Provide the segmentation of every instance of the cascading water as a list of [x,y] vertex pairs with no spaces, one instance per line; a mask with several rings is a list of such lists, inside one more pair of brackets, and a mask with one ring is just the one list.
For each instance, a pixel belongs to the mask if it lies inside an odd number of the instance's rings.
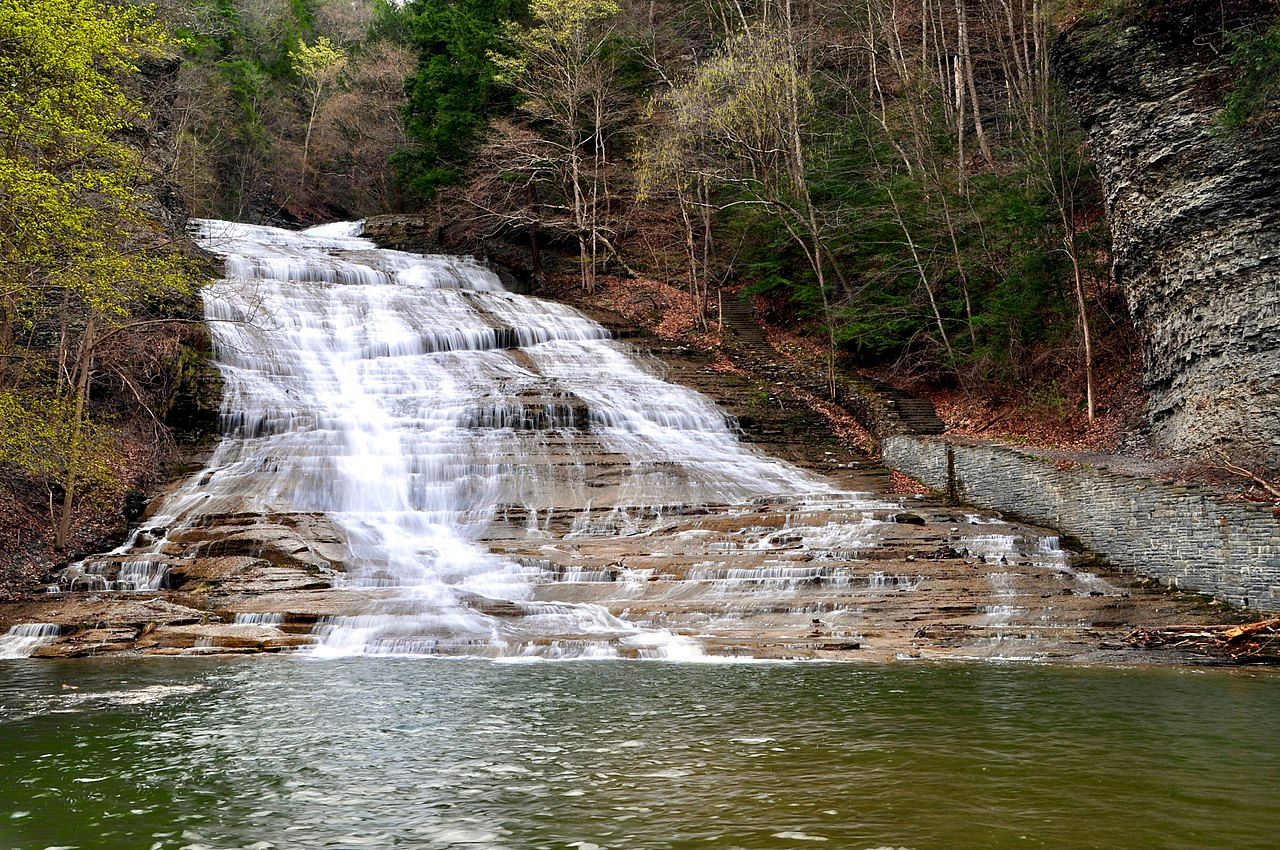
[[206,311],[225,383],[223,439],[206,468],[168,498],[151,524],[171,532],[213,516],[324,513],[341,529],[349,552],[338,585],[353,590],[358,610],[328,616],[317,625],[317,654],[424,653],[507,655],[596,655],[685,656],[699,652],[696,642],[659,629],[640,629],[591,604],[532,602],[537,566],[493,552],[479,540],[496,521],[519,515],[526,535],[540,535],[558,510],[585,507],[569,536],[592,524],[625,526],[688,505],[726,505],[779,494],[823,496],[830,486],[787,464],[762,457],[741,444],[717,407],[696,392],[663,381],[645,369],[600,326],[572,309],[505,291],[495,274],[471,260],[378,250],[349,223],[300,232],[204,220],[196,232],[202,245],[225,258],[226,278],[205,291]]
[[13,625],[6,634],[0,635],[0,659],[19,658],[27,657],[38,647],[55,639],[60,634],[61,628],[55,624],[39,623]]

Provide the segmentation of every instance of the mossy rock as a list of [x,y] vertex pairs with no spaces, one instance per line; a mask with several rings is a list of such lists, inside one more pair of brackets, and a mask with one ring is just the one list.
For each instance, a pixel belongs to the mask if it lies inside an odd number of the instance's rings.
[[202,442],[217,435],[223,392],[223,379],[212,359],[211,350],[183,344],[176,365],[177,383],[167,417],[167,422],[179,440],[186,442]]

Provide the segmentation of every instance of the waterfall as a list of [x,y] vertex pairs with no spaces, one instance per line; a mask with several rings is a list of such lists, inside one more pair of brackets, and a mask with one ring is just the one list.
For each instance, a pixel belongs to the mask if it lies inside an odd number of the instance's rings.
[[62,632],[57,624],[39,623],[26,623],[12,626],[5,635],[0,635],[0,659],[25,658],[41,645],[51,642]]
[[719,408],[694,391],[667,382],[597,323],[571,308],[506,291],[492,271],[470,259],[380,250],[359,235],[359,224],[328,225],[303,232],[203,220],[195,226],[199,243],[225,260],[226,277],[204,291],[205,308],[225,386],[222,439],[204,470],[168,497],[151,523],[172,532],[212,516],[323,513],[343,532],[349,556],[337,584],[361,601],[357,610],[325,617],[316,628],[316,654],[457,653],[505,656],[689,656],[699,652],[697,642],[657,629],[639,629],[596,605],[532,601],[537,566],[494,552],[480,540],[496,521],[519,515],[526,535],[544,534],[558,511],[577,510],[574,533],[613,522],[620,528],[694,505],[733,505],[779,494],[822,497],[830,486],[788,464],[763,457],[742,444]]

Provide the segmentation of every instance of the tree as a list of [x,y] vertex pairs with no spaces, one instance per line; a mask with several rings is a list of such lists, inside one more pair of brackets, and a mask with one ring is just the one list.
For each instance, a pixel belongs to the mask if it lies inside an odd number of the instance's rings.
[[770,295],[773,317],[826,337],[830,381],[840,354],[918,378],[976,387],[1064,373],[1081,376],[1082,412],[1091,419],[1096,406],[1095,361],[1125,356],[1125,306],[1097,271],[1106,261],[1106,241],[1095,238],[1103,211],[1095,178],[1052,86],[1048,52],[1058,6],[1037,0],[865,0],[836,4],[794,0],[616,3],[611,0],[536,0],[479,63],[474,45],[495,40],[493,25],[467,30],[478,0],[418,0],[448,12],[450,38],[432,48],[431,57],[462,57],[456,44],[469,43],[472,73],[451,77],[464,63],[452,59],[432,67],[437,94],[454,96],[479,79],[497,87],[465,100],[466,152],[445,152],[444,135],[433,137],[430,161],[467,185],[450,196],[450,211],[472,205],[485,235],[547,232],[547,245],[576,245],[583,287],[590,288],[602,260],[654,276],[685,279],[695,303],[705,309],[713,286],[736,278],[753,293]]
[[335,84],[348,62],[348,54],[342,49],[334,45],[327,36],[319,36],[314,44],[301,43],[289,53],[293,72],[302,80],[303,88],[309,100],[309,107],[302,153],[300,182],[305,181],[307,169],[311,138],[323,96],[327,88]]
[[317,117],[311,148],[312,159],[316,171],[324,176],[318,188],[323,197],[343,200],[342,211],[351,214],[393,209],[402,205],[404,192],[389,162],[409,144],[401,121],[405,103],[404,81],[414,67],[414,58],[410,49],[385,41],[377,41],[354,53],[345,73],[341,90],[327,98]]
[[[0,393],[0,463],[12,464],[46,488],[51,515],[59,497],[77,490],[90,493],[108,491],[117,485],[112,463],[115,453],[108,437],[96,424],[84,420],[82,413],[77,413],[76,402],[66,398],[51,398],[41,393],[22,393],[7,391]],[[64,519],[54,515],[50,518],[60,530],[58,547],[64,546],[68,531],[61,528]],[[62,506],[63,518],[70,521],[65,502]]]
[[512,90],[498,80],[500,72],[492,56],[502,48],[507,27],[526,9],[523,0],[415,0],[408,7],[410,41],[418,56],[416,71],[406,79],[405,133],[414,146],[398,157],[409,185],[427,194],[461,180],[480,141],[481,131],[492,117],[506,114],[511,108]]
[[709,298],[712,258],[714,254],[712,180],[715,166],[705,138],[689,123],[681,120],[669,107],[673,93],[666,91],[654,98],[649,105],[646,132],[642,140],[637,170],[638,184],[637,200],[643,204],[674,204],[678,215],[681,249],[686,267],[689,292],[697,307],[700,322],[706,327],[706,309]]
[[[662,99],[676,128],[671,138],[683,149],[711,147],[713,164],[709,172],[693,157],[692,183],[708,178],[730,190],[730,198],[720,205],[721,210],[746,205],[765,211],[786,231],[814,274],[829,343],[828,371],[829,391],[835,393],[834,359],[835,343],[830,279],[831,261],[824,230],[812,196],[807,158],[808,126],[813,100],[812,88],[800,64],[803,37],[795,25],[793,8],[785,4],[779,27],[767,22],[731,37],[713,56],[698,66],[688,82],[671,90]],[[683,159],[668,153],[664,159]]]
[[[154,152],[164,149],[154,143],[168,141],[168,175],[193,215],[242,220],[290,218],[305,222],[402,210],[406,195],[398,188],[351,192],[355,171],[362,186],[389,187],[397,178],[391,156],[405,147],[402,113],[408,12],[388,0],[221,0],[193,5],[187,0],[159,0],[160,14],[169,25],[184,34],[181,65],[172,73],[148,79],[155,127],[164,131],[152,140]],[[337,116],[364,113],[350,156],[335,150]],[[336,68],[306,60],[334,59],[334,53],[348,58],[336,81],[330,78]],[[370,159],[375,138],[380,148],[376,165]]]
[[[169,36],[141,7],[108,5],[92,0],[0,0],[0,114],[0,327],[0,344],[6,388],[29,382],[39,389],[23,403],[49,417],[13,416],[17,396],[5,396],[6,422],[15,431],[6,436],[5,457],[49,451],[62,460],[29,459],[26,469],[43,469],[46,462],[64,494],[54,545],[64,548],[81,485],[98,482],[87,409],[97,348],[115,336],[138,306],[176,292],[190,292],[194,282],[163,228],[148,211],[150,199],[145,190],[150,177],[137,149],[124,141],[124,133],[143,118],[142,108],[124,89],[143,57],[162,55],[173,47]],[[52,334],[57,341],[52,380],[43,379],[40,360],[18,346],[18,331]]]
[[611,207],[608,175],[612,137],[622,121],[616,63],[610,48],[615,19],[622,10],[613,0],[530,0],[531,25],[526,29],[513,24],[507,28],[512,54],[490,54],[502,75],[498,78],[521,94],[520,108],[540,131],[541,144],[554,152],[554,161],[562,162],[560,186],[570,214],[568,228],[579,247],[580,280],[584,289],[593,290],[601,252],[615,257],[618,253],[610,238]]
[[1265,130],[1275,125],[1280,109],[1280,20],[1274,20],[1261,32],[1245,31],[1232,34],[1228,39],[1230,63],[1237,69],[1238,77],[1226,97],[1220,119],[1227,128],[1237,129],[1252,123]]

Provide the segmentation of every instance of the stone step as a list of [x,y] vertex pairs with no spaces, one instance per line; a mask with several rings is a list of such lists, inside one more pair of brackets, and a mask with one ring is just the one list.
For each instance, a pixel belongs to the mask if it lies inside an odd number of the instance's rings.
[[[723,303],[721,317],[724,325],[733,335],[731,346],[734,350],[734,359],[740,367],[771,378],[780,378],[819,397],[826,397],[830,389],[825,375],[812,374],[798,364],[789,361],[771,347],[755,317],[754,308],[736,298],[729,298]],[[904,430],[918,434],[937,434],[945,431],[945,426],[931,403],[881,381],[867,381],[888,404],[893,416]]]

